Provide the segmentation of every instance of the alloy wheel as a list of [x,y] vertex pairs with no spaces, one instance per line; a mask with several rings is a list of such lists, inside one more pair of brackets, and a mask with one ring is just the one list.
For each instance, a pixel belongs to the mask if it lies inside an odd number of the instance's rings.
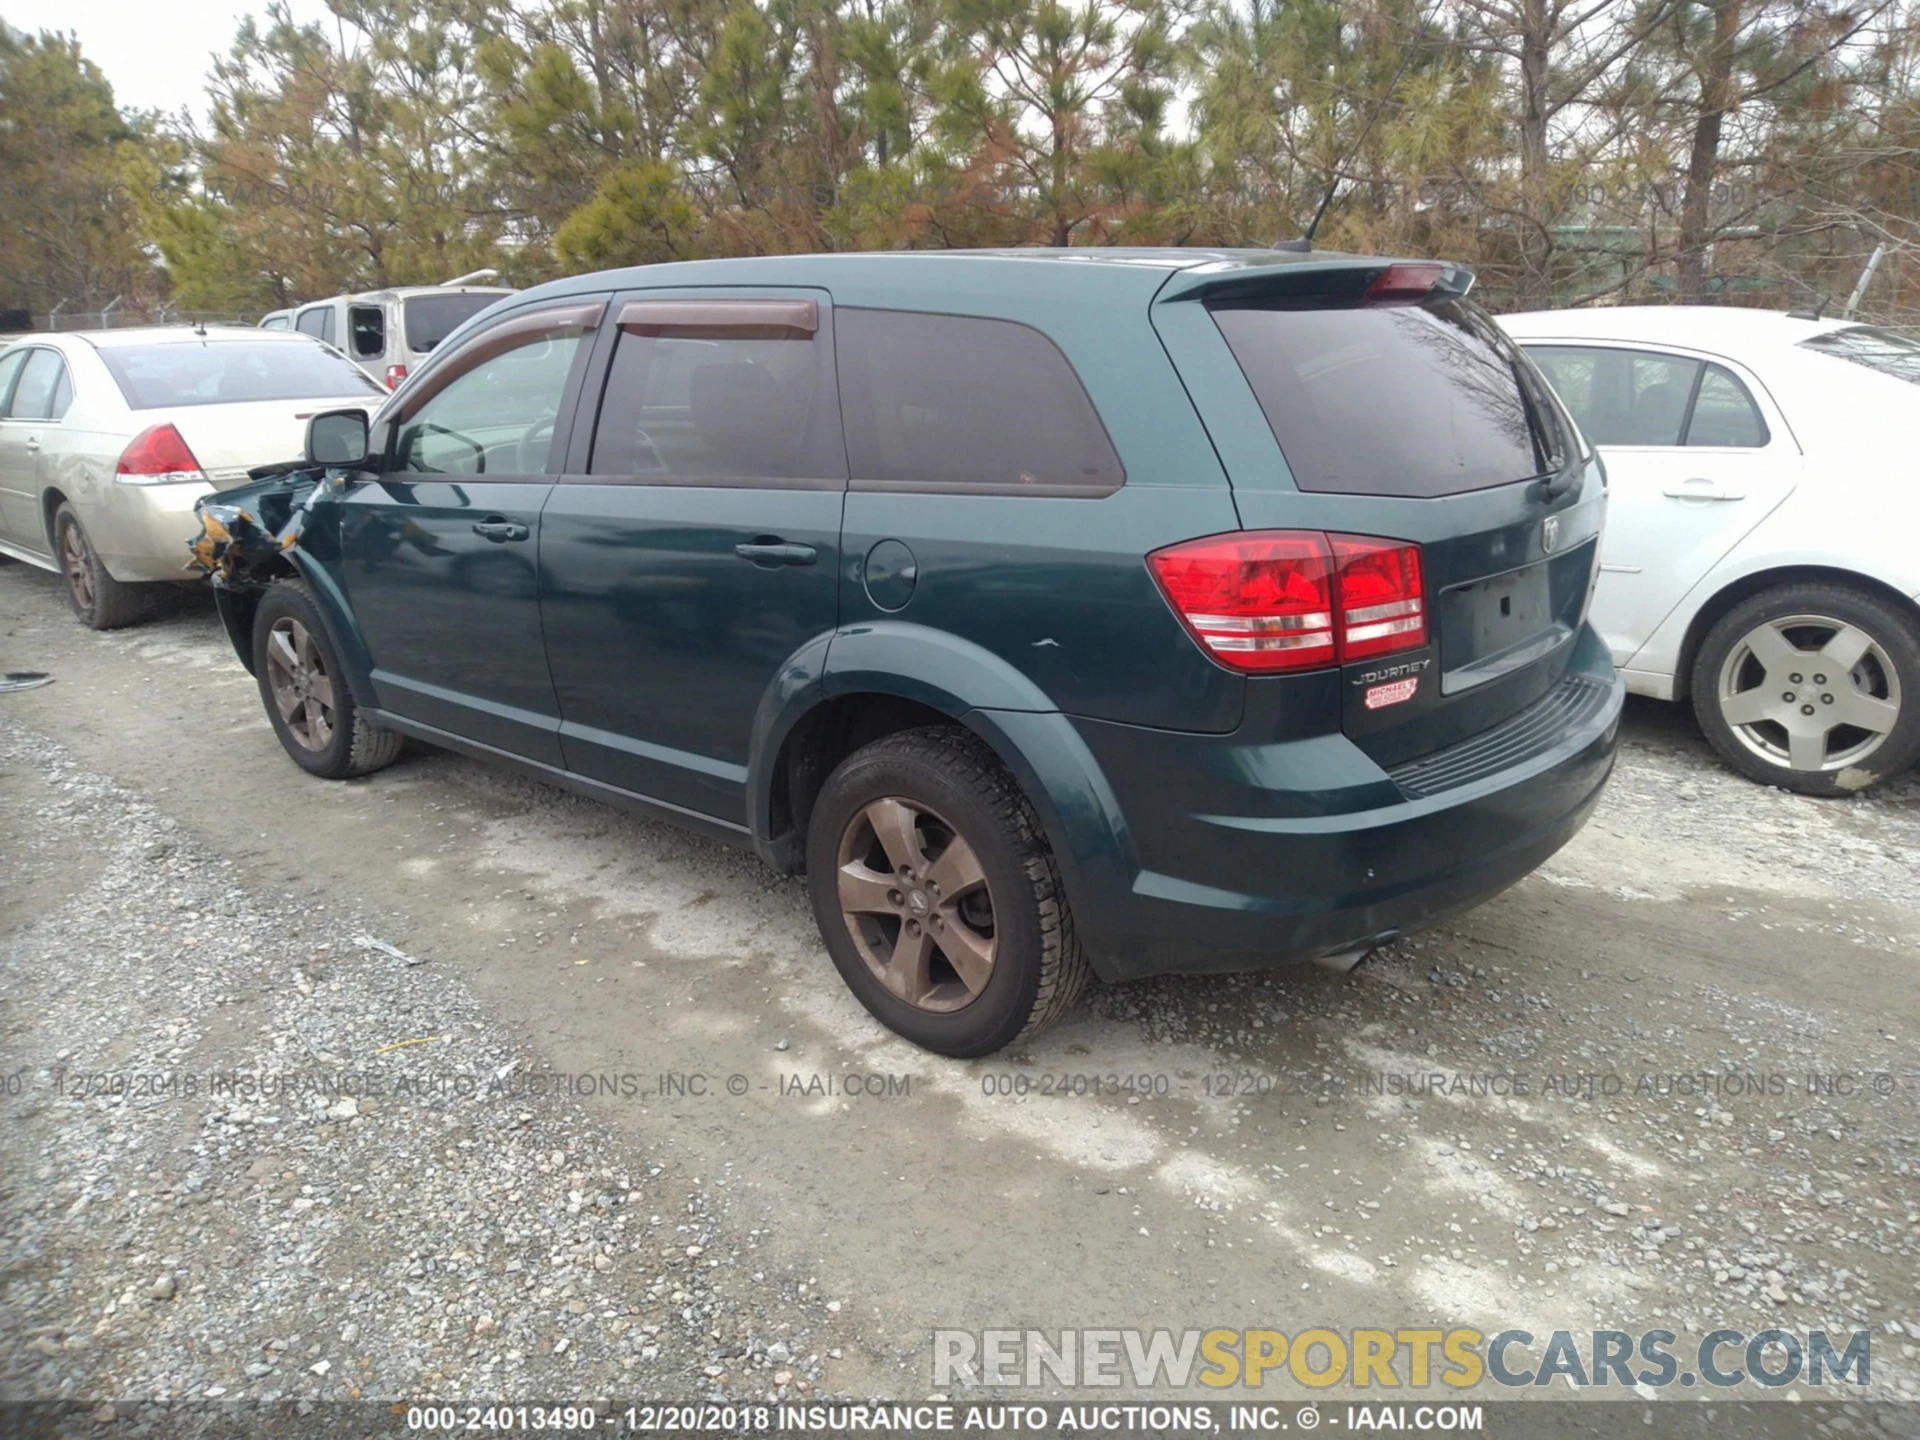
[[1721,668],[1717,692],[1720,711],[1739,743],[1769,763],[1797,771],[1833,771],[1860,764],[1886,742],[1901,716],[1902,697],[1897,671],[1879,641],[1857,625],[1821,615],[1799,614],[1768,620],[1754,627],[1733,646]]
[[61,538],[61,555],[64,572],[76,604],[83,611],[91,608],[94,600],[94,586],[91,571],[91,559],[86,539],[78,524],[70,522],[63,527]]
[[325,750],[335,732],[335,693],[325,660],[308,629],[296,618],[284,615],[274,621],[268,635],[267,656],[269,684],[277,710],[287,730],[302,747],[314,751]]
[[949,822],[921,802],[891,795],[869,802],[848,822],[839,844],[836,881],[841,913],[861,958],[889,992],[914,1007],[939,1013],[962,1009],[978,997],[993,976],[996,948],[993,899],[986,874],[972,846]]

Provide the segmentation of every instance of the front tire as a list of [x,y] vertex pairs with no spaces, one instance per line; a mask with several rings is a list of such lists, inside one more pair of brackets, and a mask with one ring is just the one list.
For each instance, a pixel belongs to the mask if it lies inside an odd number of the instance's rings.
[[72,505],[61,504],[56,511],[54,521],[55,554],[65,580],[69,601],[77,617],[91,629],[104,630],[123,627],[139,619],[148,609],[148,587],[115,580],[103,565]]
[[844,761],[828,779],[813,808],[806,845],[810,895],[831,959],[855,995],[880,1022],[923,1048],[958,1059],[986,1055],[1043,1029],[1070,1009],[1087,981],[1088,963],[1077,941],[1058,868],[1031,806],[991,752],[968,731],[944,727],[905,731],[873,742]]
[[310,773],[329,779],[343,779],[368,774],[392,764],[402,750],[403,738],[364,719],[312,596],[302,582],[287,580],[273,584],[257,607],[253,624],[254,671],[270,722],[288,755]]
[[1808,795],[1835,798],[1859,792],[1888,775],[1903,772],[1920,757],[1920,626],[1880,597],[1850,587],[1826,583],[1796,583],[1769,589],[1735,606],[1712,627],[1702,643],[1691,677],[1691,696],[1701,727],[1724,761],[1750,778]]

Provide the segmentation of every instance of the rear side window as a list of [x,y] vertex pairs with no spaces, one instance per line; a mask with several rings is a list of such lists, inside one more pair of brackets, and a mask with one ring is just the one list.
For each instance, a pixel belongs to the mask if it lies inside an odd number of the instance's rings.
[[353,356],[360,359],[377,358],[384,354],[386,346],[386,332],[384,312],[380,306],[349,306],[348,315],[350,350]]
[[1767,444],[1770,435],[1758,408],[1744,384],[1725,367],[1681,356],[1612,347],[1528,346],[1528,354],[1543,371],[1591,444],[1607,446],[1757,448]]
[[[651,323],[622,325],[605,387],[589,465],[590,474],[657,483],[680,483],[713,480],[845,480],[825,346],[811,330],[774,324]],[[672,301],[655,303],[657,316],[672,317]]]
[[260,328],[284,330],[290,328],[290,318],[281,314],[264,318],[260,324]]
[[29,352],[15,387],[10,413],[14,419],[58,419],[63,416],[72,398],[64,362],[58,352],[45,348],[36,348]]
[[1086,391],[1067,359],[1053,342],[1032,327],[1008,321],[907,311],[843,309],[836,311],[838,368],[849,465],[856,485],[869,482],[994,493],[1109,493],[1125,481],[1121,462]]
[[424,354],[431,351],[468,319],[490,306],[502,297],[494,293],[454,293],[445,295],[412,296],[403,302],[404,326],[407,345],[412,352]]
[[330,305],[302,311],[296,318],[295,329],[331,344],[335,339],[334,312]]
[[1518,352],[1476,307],[1455,298],[1422,304],[1371,307],[1299,308],[1254,303],[1213,305],[1211,313],[1254,392],[1297,485],[1303,491],[1422,497],[1461,493],[1533,478],[1549,466],[1550,438],[1536,433],[1536,422],[1517,370]]
[[386,394],[377,384],[341,355],[300,341],[263,339],[177,342],[166,344],[104,347],[99,351],[131,408],[139,409],[262,401],[299,400]]
[[0,356],[0,419],[10,416],[9,404],[14,383],[30,352],[22,348]]

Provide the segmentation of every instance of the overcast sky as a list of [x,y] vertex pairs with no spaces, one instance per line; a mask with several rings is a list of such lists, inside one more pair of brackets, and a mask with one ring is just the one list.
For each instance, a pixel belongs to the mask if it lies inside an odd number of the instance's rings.
[[[0,18],[17,31],[34,33],[45,30],[76,33],[84,54],[102,69],[121,108],[160,109],[172,113],[188,107],[197,119],[206,118],[205,90],[213,53],[228,50],[241,17],[249,11],[264,17],[267,0],[0,0]],[[324,18],[328,13],[322,0],[291,0],[293,15],[302,22]]]

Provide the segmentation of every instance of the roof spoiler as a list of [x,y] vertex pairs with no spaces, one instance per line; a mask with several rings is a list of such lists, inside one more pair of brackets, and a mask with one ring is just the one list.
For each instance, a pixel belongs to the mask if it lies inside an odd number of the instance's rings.
[[499,279],[498,269],[482,268],[439,283],[442,288],[459,286],[482,281]]
[[1351,256],[1332,252],[1295,259],[1296,252],[1282,252],[1269,262],[1254,257],[1198,264],[1172,275],[1158,298],[1165,301],[1186,300],[1297,303],[1313,306],[1412,303],[1445,296],[1463,297],[1471,291],[1476,277],[1467,267],[1444,261]]

